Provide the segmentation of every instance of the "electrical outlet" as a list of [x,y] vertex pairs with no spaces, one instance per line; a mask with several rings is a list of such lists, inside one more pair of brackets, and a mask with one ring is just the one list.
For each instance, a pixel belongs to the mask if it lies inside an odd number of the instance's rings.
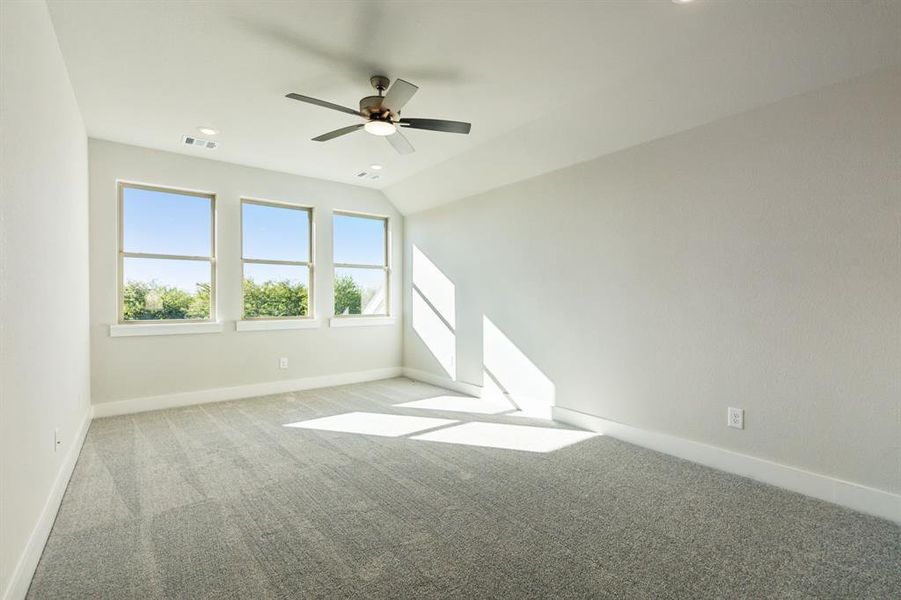
[[62,443],[62,442],[60,434],[60,429],[55,427],[54,432],[54,451],[56,452],[59,448]]
[[727,425],[732,428],[743,429],[744,427],[744,409],[739,408],[729,407],[727,414]]
[[288,367],[288,358],[286,357],[281,357],[279,361],[279,368],[282,369],[287,369]]

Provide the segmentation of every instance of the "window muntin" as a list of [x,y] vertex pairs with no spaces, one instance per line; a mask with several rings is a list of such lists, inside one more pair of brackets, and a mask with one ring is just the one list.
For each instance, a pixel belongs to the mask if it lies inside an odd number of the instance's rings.
[[292,319],[311,318],[313,313],[312,300],[313,265],[312,226],[312,208],[269,201],[242,199],[242,289],[243,319]]
[[338,317],[363,316],[385,316],[389,314],[389,293],[390,271],[388,257],[389,237],[388,218],[384,217],[344,212],[335,212],[333,219],[334,293],[334,314]]
[[213,194],[186,191],[119,182],[119,323],[173,321],[211,321],[215,319],[215,198]]

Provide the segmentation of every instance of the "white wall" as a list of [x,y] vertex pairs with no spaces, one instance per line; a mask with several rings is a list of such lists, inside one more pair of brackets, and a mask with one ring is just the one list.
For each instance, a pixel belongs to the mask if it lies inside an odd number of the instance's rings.
[[[445,370],[412,327],[412,249],[415,245],[452,283],[455,303],[455,369],[458,380],[482,384],[483,327],[497,339],[496,327],[523,355],[510,350],[506,368],[540,381],[546,376],[557,405],[634,426],[701,442],[896,493],[901,492],[901,106],[901,69],[896,68],[824,89],[406,218],[405,366],[441,375]],[[746,409],[746,430],[726,428],[727,405]],[[441,355],[443,340],[432,342]],[[496,339],[484,347],[496,352]]]
[[[0,7],[0,274],[0,597],[15,598],[24,596],[79,448],[90,409],[88,314],[88,194],[86,134],[44,2],[3,2]],[[63,444],[54,451],[54,428],[59,428]]]
[[[393,265],[401,265],[402,218],[379,191],[93,139],[89,143],[90,163],[91,305],[92,397],[95,405],[116,401],[279,381],[400,367],[402,339],[400,318],[392,325],[357,328],[330,328],[328,320],[333,311],[331,236],[332,209],[344,209],[390,216]],[[188,189],[211,191],[217,193],[218,257],[218,317],[225,325],[222,333],[143,337],[109,337],[109,326],[117,321],[117,179]],[[241,317],[240,197],[252,197],[314,206],[316,278],[314,311],[323,323],[320,328],[284,331],[235,331],[234,323]],[[392,276],[392,313],[400,315],[401,268]],[[289,369],[278,369],[281,356],[289,357]]]

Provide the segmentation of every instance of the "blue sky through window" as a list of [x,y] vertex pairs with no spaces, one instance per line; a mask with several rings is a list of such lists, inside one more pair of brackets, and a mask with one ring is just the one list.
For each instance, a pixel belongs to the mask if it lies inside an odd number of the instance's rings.
[[133,258],[125,257],[124,262],[124,271],[125,281],[148,282],[155,281],[162,285],[169,287],[176,287],[192,294],[197,291],[196,285],[200,283],[210,284],[211,270],[209,261]]
[[353,278],[362,289],[380,289],[384,287],[386,279],[386,274],[384,270],[376,269],[350,268],[336,268],[336,277],[349,276]]
[[309,261],[309,245],[310,228],[308,211],[245,202],[242,206],[243,232],[243,258],[305,262]]
[[203,197],[125,187],[123,199],[124,251],[161,254],[175,254],[191,256],[210,256],[211,250],[211,199]]
[[288,281],[293,285],[301,283],[309,289],[309,269],[307,266],[287,265],[278,265],[255,263],[246,263],[244,266],[244,275],[245,279],[251,279],[257,283],[263,283],[269,281]]
[[[211,256],[210,223],[210,198],[168,192],[127,187],[123,191],[123,249],[127,252],[197,256]],[[242,207],[244,257],[268,260],[310,261],[309,246],[310,227],[308,211],[246,203]],[[340,263],[383,265],[385,260],[385,223],[384,219],[364,218],[340,214],[333,217],[334,261]],[[156,281],[163,285],[176,287],[194,293],[197,283],[210,283],[209,262],[128,258],[125,262],[125,281]],[[309,287],[308,268],[271,265],[254,265],[245,273],[259,283],[284,280],[301,281]],[[364,287],[377,288],[383,286],[384,272],[363,272],[355,270],[351,273]],[[219,240],[220,244],[237,243],[237,240]]]
[[339,214],[334,216],[333,223],[333,237],[334,263],[378,265],[384,265],[385,259],[385,221],[381,219],[359,217]]

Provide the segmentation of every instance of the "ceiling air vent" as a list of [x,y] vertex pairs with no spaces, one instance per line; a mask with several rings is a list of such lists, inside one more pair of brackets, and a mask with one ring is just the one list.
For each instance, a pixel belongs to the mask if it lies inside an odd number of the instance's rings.
[[362,171],[358,173],[357,172],[356,177],[361,178],[362,178],[366,177],[368,173],[366,171]]
[[214,141],[198,138],[191,136],[183,136],[183,144],[191,146],[201,147],[212,150],[218,148],[219,143]]

